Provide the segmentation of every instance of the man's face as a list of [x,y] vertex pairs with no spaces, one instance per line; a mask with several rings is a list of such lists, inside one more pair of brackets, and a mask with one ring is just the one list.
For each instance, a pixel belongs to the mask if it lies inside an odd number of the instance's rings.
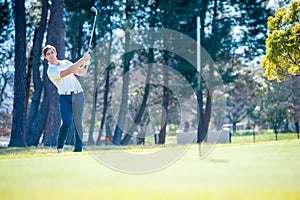
[[49,61],[47,62],[51,62],[50,63],[57,60],[56,55],[57,57],[57,54],[55,50],[54,49],[50,49],[46,52],[45,57],[45,59]]

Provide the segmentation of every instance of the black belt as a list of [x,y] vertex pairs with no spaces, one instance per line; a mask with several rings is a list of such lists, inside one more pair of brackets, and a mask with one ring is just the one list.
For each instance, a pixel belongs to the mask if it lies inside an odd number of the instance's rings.
[[83,91],[75,90],[77,91],[63,92],[62,91],[61,95],[70,95],[77,94]]

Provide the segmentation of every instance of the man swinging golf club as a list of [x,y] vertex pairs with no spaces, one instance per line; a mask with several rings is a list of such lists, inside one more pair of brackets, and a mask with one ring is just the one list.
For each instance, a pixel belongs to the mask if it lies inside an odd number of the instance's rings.
[[75,127],[75,143],[74,152],[81,152],[83,147],[82,140],[83,132],[82,121],[84,105],[84,97],[83,90],[80,83],[77,79],[75,75],[81,76],[85,75],[88,69],[90,62],[90,48],[94,31],[96,20],[97,15],[97,11],[95,7],[92,7],[91,11],[95,12],[95,17],[92,31],[89,44],[88,51],[77,62],[73,63],[68,60],[57,60],[57,54],[55,46],[48,45],[43,48],[43,53],[44,57],[49,63],[49,67],[47,71],[48,77],[57,88],[59,94],[60,114],[62,121],[62,123],[59,129],[57,152],[62,153],[67,134],[73,120]]
[[49,78],[56,87],[57,87],[59,95],[60,113],[62,123],[59,129],[57,152],[62,153],[68,130],[73,120],[75,127],[75,145],[74,152],[82,152],[82,138],[83,132],[82,123],[82,119],[84,104],[84,97],[83,90],[80,83],[77,79],[75,75],[82,76],[86,74],[88,67],[82,67],[85,63],[89,61],[90,57],[90,52],[88,51],[74,64],[68,60],[57,60],[57,53],[55,47],[48,45],[44,47],[43,52],[44,57],[49,63],[49,67],[47,73]]

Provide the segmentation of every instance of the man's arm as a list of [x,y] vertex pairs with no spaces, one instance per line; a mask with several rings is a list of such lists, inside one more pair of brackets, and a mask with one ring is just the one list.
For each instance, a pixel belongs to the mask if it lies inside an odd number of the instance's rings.
[[60,77],[62,78],[70,74],[79,74],[81,70],[81,68],[80,68],[84,63],[90,59],[90,51],[89,51],[85,53],[82,58],[81,58],[76,62],[72,65],[66,69],[60,72]]

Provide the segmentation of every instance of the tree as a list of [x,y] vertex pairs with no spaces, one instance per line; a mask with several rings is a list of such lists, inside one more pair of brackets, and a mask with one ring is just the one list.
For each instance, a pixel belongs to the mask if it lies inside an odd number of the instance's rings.
[[25,129],[26,119],[26,101],[24,101],[26,98],[26,82],[25,84],[26,76],[26,31],[25,8],[25,0],[15,0],[14,3],[15,28],[15,70],[14,87],[13,122],[12,126],[11,137],[9,147],[20,147],[25,146],[24,140],[26,128]]
[[[65,34],[63,17],[64,9],[64,0],[53,0],[51,5],[50,12],[50,16],[48,28],[47,41],[46,43],[55,46],[57,51],[57,59],[65,59]],[[45,128],[43,141],[45,146],[54,146],[58,144],[56,138],[58,133],[59,125],[60,127],[59,104],[58,95],[56,87],[50,82],[48,76],[44,76],[45,82],[45,90],[49,92],[49,99],[45,99],[49,102],[49,110],[47,123]],[[47,67],[43,70],[47,71]]]
[[[145,122],[146,114],[144,114],[147,104],[148,99],[150,92],[150,83],[152,72],[149,66],[146,70],[146,76],[143,94],[141,103],[136,107],[138,107],[135,112],[134,120],[125,136],[121,142],[122,146],[128,144],[133,134],[133,132],[137,130],[139,125],[141,125]],[[145,21],[142,19],[146,17],[146,16],[149,17],[149,27],[155,27],[156,25],[157,6],[157,2],[152,2],[149,6],[150,10],[148,15],[147,12],[143,12],[145,16],[143,17],[140,16],[136,22],[139,26],[143,25]],[[147,63],[153,63],[154,61],[154,49],[149,47],[148,51],[145,52],[146,56]],[[147,6],[147,2],[143,2],[146,4],[144,5],[140,5],[140,9],[145,11]],[[143,138],[139,137],[139,142],[143,145],[145,141],[143,136]],[[142,56],[142,52],[139,56],[141,58]],[[136,64],[137,61],[133,62]],[[138,135],[142,136],[142,134]]]
[[[294,123],[294,131],[298,133],[299,131],[299,119],[300,113],[299,98],[300,94],[298,86],[300,82],[299,75],[294,77],[290,77],[288,81],[283,81],[279,83],[275,81],[268,81],[268,89],[262,98],[263,99],[264,107],[260,115],[267,117],[263,120],[273,128],[275,133],[277,133],[279,128],[285,131],[290,131],[284,127],[283,126],[289,123]],[[276,126],[275,122],[278,124]],[[274,129],[275,126],[277,130]],[[278,111],[278,113],[275,112]]]
[[240,69],[238,77],[233,83],[227,85],[227,90],[228,96],[226,100],[227,102],[227,117],[232,124],[232,128],[234,135],[236,132],[236,125],[252,113],[256,106],[256,101],[255,97],[259,94],[259,90],[263,87],[260,79],[254,77],[256,73],[250,70],[242,69],[245,66],[237,66],[236,70]]
[[267,50],[266,55],[262,59],[262,66],[265,70],[265,76],[270,80],[275,80],[280,81],[283,79],[287,79],[289,75],[294,75],[300,72],[300,46],[299,48],[300,40],[300,1],[291,1],[289,9],[285,8],[278,8],[274,15],[268,18],[268,28],[270,32],[266,40],[266,44]]
[[[101,41],[105,41],[113,35],[116,29],[122,27],[125,31],[134,27],[145,28],[151,26],[168,28],[177,31],[196,39],[196,14],[195,9],[196,1],[168,0],[164,1],[130,0],[122,2],[113,0],[103,1],[94,1],[76,2],[69,0],[65,0],[65,11],[63,15],[59,7],[57,14],[61,19],[57,18],[49,24],[47,43],[56,45],[59,54],[64,54],[64,47],[59,47],[55,44],[63,44],[66,40],[68,44],[65,52],[75,61],[86,47],[90,36],[89,29],[93,19],[90,7],[95,5],[101,12],[96,28],[94,40],[94,46]],[[265,39],[266,27],[266,17],[269,11],[265,8],[267,0],[238,0],[228,0],[224,1],[212,0],[201,0],[201,44],[206,49],[213,61],[219,64],[224,83],[231,83],[233,88],[238,81],[236,76],[231,76],[232,68],[223,68],[225,64],[236,58],[246,62],[263,53],[265,46],[260,42]],[[28,144],[36,145],[43,131],[48,116],[49,98],[52,97],[49,116],[56,114],[55,118],[49,117],[44,139],[49,146],[56,134],[55,130],[58,123],[57,100],[55,88],[48,89],[51,85],[46,74],[41,78],[38,70],[39,62],[32,65],[34,88],[30,88],[29,96],[33,90],[27,127],[29,139],[33,139],[31,133],[37,134],[32,144],[27,140]],[[90,124],[89,140],[93,143],[92,138],[94,131],[94,126],[101,117],[95,113],[101,109],[102,113],[100,132],[105,128],[106,110],[110,103],[108,99],[110,92],[109,86],[115,79],[115,74],[121,69],[117,67],[106,71],[107,80],[100,74],[95,73],[90,70],[90,77],[80,81],[87,83],[84,88],[87,94],[85,110],[89,110],[84,124]],[[183,60],[171,52],[166,53],[154,51],[154,62],[161,62],[165,55],[164,63],[182,74],[191,84],[195,89],[196,71],[194,67],[189,67]],[[202,118],[205,131],[209,126],[213,105],[213,91],[206,87],[204,79],[201,100],[203,107],[203,113]],[[36,38],[33,43],[32,51],[38,52],[40,41],[37,40],[37,35],[42,35],[37,30],[34,38],[33,35],[34,30],[38,23],[41,5],[41,1],[36,4],[34,11],[29,13],[28,23],[33,22],[27,33],[29,39]],[[172,96],[169,92],[161,90],[160,92],[164,101],[164,110],[172,107]],[[128,72],[133,66],[131,60],[132,54],[124,55],[124,70],[126,65]],[[62,17],[68,22],[66,39],[64,37],[64,33],[60,31]],[[64,1],[52,1],[51,20],[54,16],[54,6]],[[124,103],[121,108],[125,111],[126,95],[129,91],[124,90]],[[166,86],[173,83],[168,77],[164,77]],[[165,137],[166,130],[162,129],[161,142]],[[236,55],[236,49],[243,49],[243,53]],[[52,139],[47,140],[49,132],[53,133]],[[114,49],[111,55],[116,55],[116,51],[120,52],[119,49]],[[118,129],[116,133],[122,136],[122,130]],[[237,27],[241,30],[237,35],[235,31]],[[172,122],[164,117],[161,121]],[[50,36],[54,31],[58,37]],[[59,22],[57,26],[53,26],[54,21]],[[34,54],[33,59],[41,56]],[[123,127],[122,123],[118,122],[119,127]],[[130,38],[134,43],[139,41]],[[45,64],[44,73],[47,69],[47,64]],[[150,87],[150,98],[153,91]],[[0,14],[5,15],[6,9]],[[129,36],[125,35],[127,41]],[[126,126],[130,122],[125,122]],[[125,77],[126,81],[130,79]],[[32,114],[36,113],[34,118]],[[213,69],[213,65],[209,67]],[[104,79],[106,82],[104,87]],[[49,128],[53,128],[50,132]]]
[[268,90],[264,96],[264,101],[263,99],[262,106],[261,115],[263,115],[263,119],[267,125],[273,129],[275,134],[279,133],[279,131],[282,127],[283,124],[290,120],[289,106],[288,99],[290,95],[291,91],[288,86],[287,84],[277,83],[279,82],[273,81],[268,83]]
[[[37,146],[43,130],[45,126],[47,113],[44,111],[47,108],[40,106],[44,82],[42,81],[40,73],[40,64],[41,64],[40,60],[42,49],[42,45],[44,38],[45,28],[46,30],[48,7],[48,0],[42,0],[42,9],[39,24],[36,28],[35,33],[33,40],[33,46],[30,55],[28,66],[28,68],[32,68],[32,77],[34,90],[31,98],[31,102],[29,111],[27,119],[26,130],[26,136],[27,134],[26,141],[28,146]],[[44,110],[41,110],[42,107]],[[43,96],[46,97],[48,96]]]
[[[108,118],[107,113],[108,103],[109,99],[108,98],[109,94],[110,82],[110,76],[113,66],[113,64],[110,65],[112,66],[107,67],[105,73],[105,83],[103,95],[103,109],[102,114],[100,127],[99,129],[98,136],[96,141],[96,145],[100,145],[101,138],[105,123],[106,123],[106,118]],[[112,33],[112,29],[109,30],[110,38],[111,38],[109,42],[108,52],[107,59],[109,62],[111,59],[112,39],[113,35]],[[106,128],[106,140],[108,140],[108,138],[112,137],[111,133],[108,128],[107,130]],[[96,98],[96,94],[98,94],[99,86],[96,90],[95,98]],[[110,19],[109,22],[112,28],[112,22]],[[109,13],[111,11],[111,5],[110,7]],[[107,122],[107,127],[109,126],[108,123],[110,122]],[[110,2],[110,6],[111,4],[111,0]]]
[[143,119],[145,108],[146,110],[146,106],[148,98],[150,91],[150,82],[149,84],[151,77],[151,69],[149,69],[150,67],[147,69],[147,74],[145,82],[145,87],[144,89],[142,101],[137,111],[136,110],[136,115],[134,118],[134,120],[131,126],[124,137],[121,142],[122,145],[127,145],[129,142],[133,133],[141,123]]
[[[189,24],[195,23],[191,20],[195,18],[194,6],[193,2],[173,1],[168,0],[166,1],[158,1],[152,5],[151,10],[150,17],[150,21],[155,22],[152,26],[161,26],[168,29],[177,30],[191,36],[195,29]],[[163,72],[163,84],[161,102],[162,113],[160,121],[159,126],[158,144],[165,144],[167,132],[167,127],[171,120],[172,116],[170,106],[171,108],[172,100],[174,97],[169,87],[169,73],[166,69]],[[175,68],[179,73],[183,73],[187,71],[188,64],[181,64],[186,62],[182,59],[182,60],[172,52],[162,51],[161,62],[164,65]],[[163,44],[166,49],[171,49],[171,47],[176,41],[170,39],[173,35],[169,34],[164,36],[163,40]],[[186,73],[187,77],[191,74]],[[193,75],[195,74],[195,71],[192,71]]]
[[[229,17],[233,18],[233,21],[231,33],[230,40],[232,40],[232,51],[239,49],[239,53],[234,52],[245,62],[250,62],[255,58],[262,55],[265,51],[265,47],[264,42],[266,37],[267,31],[267,18],[273,13],[272,9],[268,6],[269,0],[230,0],[230,4]],[[231,9],[235,10],[233,13]]]

